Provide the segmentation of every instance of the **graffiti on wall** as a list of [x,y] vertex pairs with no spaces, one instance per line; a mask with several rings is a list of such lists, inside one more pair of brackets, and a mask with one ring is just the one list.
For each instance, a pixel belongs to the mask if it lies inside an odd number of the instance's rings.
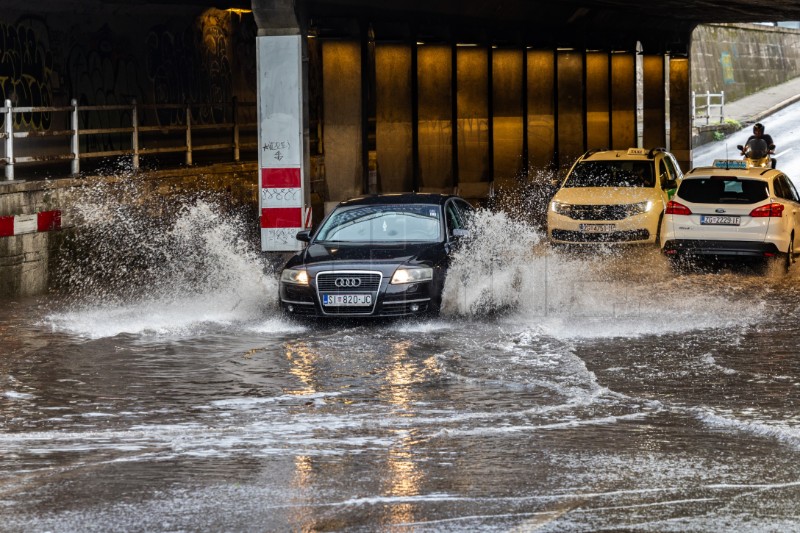
[[[11,101],[12,106],[19,107],[52,106],[54,77],[52,56],[48,29],[40,20],[32,18],[15,24],[0,23],[0,98]],[[47,130],[50,126],[52,118],[51,113],[22,113],[14,115],[15,126],[39,130]]]
[[[231,121],[231,103],[234,93],[249,101],[255,100],[255,23],[253,18],[213,9],[190,19],[173,19],[145,28],[122,25],[122,32],[113,19],[100,19],[99,24],[84,20],[67,20],[38,16],[22,16],[13,23],[0,21],[0,99],[10,99],[14,106],[66,106],[73,97],[80,106],[129,105],[133,100],[144,105],[170,104],[175,107],[139,112],[139,124],[170,126],[186,124],[184,104],[190,104],[194,124],[214,124]],[[131,111],[118,110],[79,112],[79,128],[84,129],[126,128],[131,126]],[[15,114],[16,128],[48,130],[69,128],[67,113]],[[130,134],[119,133],[82,136],[82,151],[115,151],[130,144]]]

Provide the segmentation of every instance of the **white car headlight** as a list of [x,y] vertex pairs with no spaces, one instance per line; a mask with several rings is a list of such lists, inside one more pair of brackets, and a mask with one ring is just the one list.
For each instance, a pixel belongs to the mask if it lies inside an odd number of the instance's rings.
[[391,284],[403,284],[420,282],[433,280],[433,269],[429,267],[401,267],[396,270],[391,280]]
[[283,270],[281,274],[281,282],[307,286],[309,283],[308,272],[304,269],[293,269],[289,268]]
[[554,212],[561,215],[568,216],[570,215],[572,209],[572,205],[565,203],[557,201],[552,201],[550,205],[550,209]]

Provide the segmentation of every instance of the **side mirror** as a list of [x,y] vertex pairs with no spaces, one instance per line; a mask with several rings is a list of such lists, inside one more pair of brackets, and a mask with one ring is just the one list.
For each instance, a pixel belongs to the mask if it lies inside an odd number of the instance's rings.
[[678,185],[677,180],[673,179],[667,179],[662,182],[663,189],[668,190],[677,188]]
[[460,238],[467,237],[470,235],[470,231],[465,229],[454,229],[452,233],[453,237],[456,238]]
[[305,230],[298,232],[296,235],[296,240],[308,243],[311,239],[310,230]]
[[742,151],[744,150],[744,146],[742,145],[737,145],[737,149],[740,149],[738,150]]

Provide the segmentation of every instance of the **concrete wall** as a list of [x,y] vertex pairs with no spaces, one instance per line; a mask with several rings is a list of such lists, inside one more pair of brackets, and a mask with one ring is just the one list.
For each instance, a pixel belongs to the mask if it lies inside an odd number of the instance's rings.
[[60,267],[59,255],[69,232],[80,231],[81,217],[75,210],[74,197],[87,187],[91,187],[101,181],[138,180],[137,185],[143,189],[142,197],[213,191],[223,192],[231,205],[253,207],[253,227],[257,227],[257,181],[253,178],[257,172],[257,162],[241,164],[220,164],[197,169],[180,169],[149,172],[133,176],[90,176],[80,179],[61,179],[50,181],[33,181],[0,186],[0,217],[12,215],[27,215],[50,210],[62,210],[62,230],[0,237],[0,298],[27,296],[45,293],[54,283],[53,273]]
[[701,92],[725,93],[725,101],[732,101],[800,76],[800,30],[752,24],[731,24],[727,25],[703,25],[696,28],[692,36],[691,69],[693,91]]

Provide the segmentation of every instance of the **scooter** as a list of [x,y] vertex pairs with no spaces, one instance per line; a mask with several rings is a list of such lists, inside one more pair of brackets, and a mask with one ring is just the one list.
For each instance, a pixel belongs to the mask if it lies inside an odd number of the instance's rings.
[[745,146],[737,145],[745,161],[748,168],[756,167],[759,168],[776,168],[777,160],[771,157],[774,153],[774,145],[768,147],[765,140],[761,139],[750,139]]

